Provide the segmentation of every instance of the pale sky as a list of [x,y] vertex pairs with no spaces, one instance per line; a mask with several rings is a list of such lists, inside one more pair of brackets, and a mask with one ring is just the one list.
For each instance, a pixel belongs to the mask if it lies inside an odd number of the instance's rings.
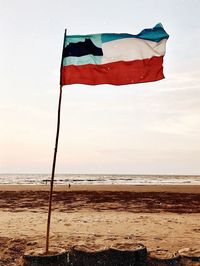
[[68,34],[81,34],[109,32],[124,32],[136,34],[145,28],[150,28],[161,22],[170,37],[167,43],[167,50],[164,62],[165,79],[159,82],[122,86],[101,85],[97,86],[73,85],[63,87],[63,94],[61,124],[56,173],[104,173],[127,174],[200,174],[200,16],[200,0],[142,0],[138,1],[128,0],[83,0],[0,0],[0,160],[0,173],[51,173],[51,168],[54,148],[57,118],[57,108],[59,92],[59,72],[63,41],[64,28],[67,28]]

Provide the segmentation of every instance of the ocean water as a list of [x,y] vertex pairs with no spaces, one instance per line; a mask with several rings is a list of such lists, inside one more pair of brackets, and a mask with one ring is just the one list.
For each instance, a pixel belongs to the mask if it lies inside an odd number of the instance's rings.
[[[88,184],[93,185],[102,184],[113,184],[134,185],[160,185],[158,184],[167,185],[177,185],[175,184],[184,185],[200,185],[200,176],[180,175],[114,175],[82,174],[56,174],[55,177],[55,184],[67,185],[68,184],[75,184],[79,185]],[[49,182],[52,176],[45,174],[0,174],[0,184],[20,184],[37,185],[41,185],[45,184]]]

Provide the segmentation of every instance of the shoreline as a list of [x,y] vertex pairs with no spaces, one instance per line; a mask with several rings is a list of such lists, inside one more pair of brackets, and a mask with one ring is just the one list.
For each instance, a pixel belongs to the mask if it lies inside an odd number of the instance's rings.
[[[64,185],[56,185],[55,183],[54,188],[54,192],[61,191],[113,191],[111,192],[118,191],[139,192],[161,192],[182,193],[187,193],[200,194],[200,185],[190,185],[186,184],[176,185],[162,185],[158,184],[154,185],[126,185],[77,185],[71,184],[70,188],[69,189],[68,184]],[[10,184],[0,184],[0,191],[49,191],[50,189],[50,185],[41,185],[33,185],[35,184],[24,185],[16,184],[18,185]]]

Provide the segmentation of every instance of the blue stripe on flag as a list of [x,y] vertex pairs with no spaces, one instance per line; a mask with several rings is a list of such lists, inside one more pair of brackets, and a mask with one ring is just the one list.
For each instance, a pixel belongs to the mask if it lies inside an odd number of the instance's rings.
[[139,33],[140,34],[135,35],[124,33],[118,33],[120,34],[112,33],[103,33],[102,36],[102,43],[125,38],[136,38],[148,40],[156,42],[160,42],[162,39],[166,39],[170,37],[169,36],[164,29],[161,23],[158,23],[154,28],[150,29],[145,29]]

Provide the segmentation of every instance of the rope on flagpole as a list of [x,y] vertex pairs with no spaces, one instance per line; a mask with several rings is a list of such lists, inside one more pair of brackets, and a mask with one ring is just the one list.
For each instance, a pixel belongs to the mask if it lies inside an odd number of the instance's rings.
[[62,92],[62,73],[63,57],[63,53],[65,45],[65,41],[66,31],[65,29],[64,38],[63,47],[61,64],[60,71],[60,90],[58,107],[57,126],[56,138],[55,145],[53,160],[52,171],[50,187],[49,200],[48,216],[47,223],[46,242],[46,248],[45,253],[48,254],[49,250],[49,243],[50,229],[51,217],[52,201],[53,187],[54,183],[54,179],[56,163],[57,154],[58,144],[59,135],[60,127],[60,118],[61,110]]

